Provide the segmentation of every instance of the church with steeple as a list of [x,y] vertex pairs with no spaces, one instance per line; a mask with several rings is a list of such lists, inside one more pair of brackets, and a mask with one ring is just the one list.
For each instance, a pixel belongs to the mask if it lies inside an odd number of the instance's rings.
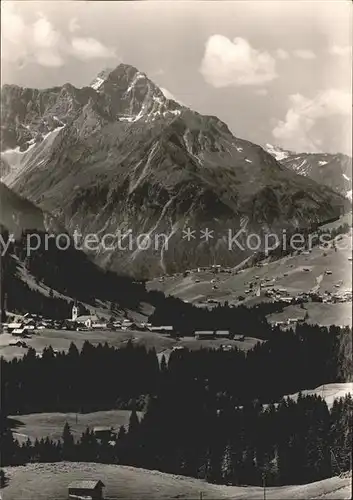
[[79,312],[76,300],[72,308],[72,321],[76,321],[78,317],[78,312]]

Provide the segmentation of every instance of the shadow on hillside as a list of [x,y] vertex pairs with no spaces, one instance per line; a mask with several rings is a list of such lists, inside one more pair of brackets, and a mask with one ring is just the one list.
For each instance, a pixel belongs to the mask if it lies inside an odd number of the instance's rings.
[[[1,490],[7,486],[8,486],[9,482],[9,480],[6,476],[4,471],[1,468],[0,470],[0,490]],[[0,494],[0,498],[2,498],[1,493]]]

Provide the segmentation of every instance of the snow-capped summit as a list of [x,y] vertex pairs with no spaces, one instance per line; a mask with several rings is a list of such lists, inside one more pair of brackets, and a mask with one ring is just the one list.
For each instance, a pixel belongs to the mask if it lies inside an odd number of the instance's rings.
[[[142,72],[132,66],[121,64],[114,69],[101,72],[91,84],[79,89],[70,84],[49,89],[26,89],[9,85],[1,91],[2,117],[2,148],[7,185],[17,193],[36,203],[45,211],[55,214],[70,229],[76,228],[81,234],[111,232],[131,227],[135,234],[148,233],[152,238],[161,233],[168,235],[169,250],[161,247],[160,252],[150,247],[148,254],[135,247],[125,253],[116,249],[94,252],[93,258],[108,269],[145,277],[159,275],[161,269],[183,270],[200,265],[198,242],[184,242],[181,232],[187,221],[188,227],[199,227],[201,223],[217,234],[225,234],[225,228],[238,226],[261,234],[293,227],[304,227],[340,214],[350,205],[333,191],[284,168],[267,152],[257,145],[234,136],[225,123],[216,117],[202,115],[165,97],[161,89]],[[209,254],[226,265],[236,265],[244,256],[243,252],[230,252],[226,240],[216,237],[204,262],[208,263]],[[38,132],[39,141],[31,143],[34,137]],[[326,157],[320,157],[319,161],[328,161]],[[349,183],[342,175],[341,181]],[[348,177],[349,171],[341,171]],[[30,152],[21,154],[23,149]]]
[[180,114],[180,105],[166,98],[160,88],[149,79],[146,74],[140,71],[133,66],[121,62],[115,69],[107,69],[98,74],[96,78],[90,85],[99,95],[99,106],[108,109],[112,118],[121,122],[128,122],[132,123],[140,120],[151,121],[168,116],[171,117]]
[[344,154],[314,153],[303,152],[301,153],[292,152],[270,144],[266,144],[264,149],[274,157],[278,161],[288,168],[292,170],[296,173],[305,177],[309,177],[317,182],[328,186],[341,194],[351,200],[352,196],[352,159]]
[[109,75],[113,70],[112,68],[106,68],[98,74],[94,80],[93,80],[89,86],[95,90],[97,91],[101,86]]
[[277,146],[273,146],[272,144],[267,143],[265,146],[265,150],[274,157],[278,161],[280,161],[286,158],[290,155],[290,152],[283,149]]

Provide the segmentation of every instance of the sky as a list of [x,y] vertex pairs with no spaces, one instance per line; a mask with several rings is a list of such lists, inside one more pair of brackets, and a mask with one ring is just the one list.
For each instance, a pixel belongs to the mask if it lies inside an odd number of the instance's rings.
[[122,62],[135,66],[163,89],[165,94],[203,114],[216,115],[229,126],[235,136],[263,145],[269,143],[298,152],[352,153],[352,51],[353,3],[345,0],[306,0],[186,1],[129,1],[125,2],[83,1],[17,1],[2,0],[1,5],[1,81],[28,87],[47,88],[69,82],[78,87],[89,85],[98,72],[107,67],[113,68]]

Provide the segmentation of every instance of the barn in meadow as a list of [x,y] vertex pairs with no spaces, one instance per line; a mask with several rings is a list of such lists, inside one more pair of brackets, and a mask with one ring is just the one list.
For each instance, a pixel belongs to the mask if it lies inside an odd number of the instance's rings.
[[81,480],[72,482],[68,487],[68,498],[74,500],[84,499],[97,500],[103,500],[103,488],[106,486],[99,480]]

